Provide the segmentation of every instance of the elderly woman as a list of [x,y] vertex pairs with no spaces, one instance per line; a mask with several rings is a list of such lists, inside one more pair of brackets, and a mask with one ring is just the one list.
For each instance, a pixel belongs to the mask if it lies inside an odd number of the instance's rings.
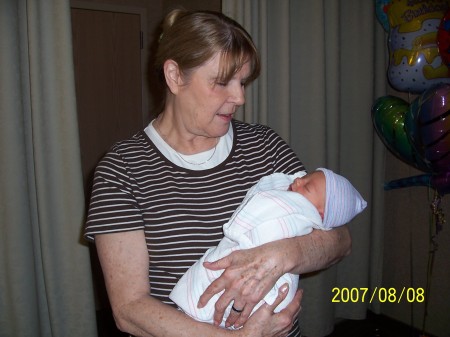
[[[215,306],[214,324],[198,322],[181,312],[169,298],[170,291],[187,269],[211,247],[217,245],[223,236],[222,228],[251,187],[262,177],[277,172],[292,174],[304,170],[304,166],[285,142],[269,127],[236,121],[232,118],[237,108],[244,104],[244,88],[259,75],[259,61],[257,51],[248,33],[236,22],[219,13],[175,10],[164,19],[155,65],[166,88],[162,111],[146,128],[129,139],[116,144],[97,166],[85,234],[87,238],[95,241],[116,323],[119,329],[136,336],[300,336],[297,320],[301,299],[301,290],[297,293],[291,303],[277,314],[272,311],[286,297],[286,288],[282,286],[275,303],[263,305],[249,318],[253,308],[284,273],[300,274],[325,268],[338,261],[350,251],[350,234],[345,226],[327,232],[315,231],[308,235],[271,242],[251,249],[236,251],[217,261],[205,264],[208,269],[225,271],[205,291],[197,305],[204,306],[216,293],[222,293]],[[230,330],[219,327],[224,311],[231,302],[234,309],[227,320],[227,326],[233,325],[241,329]]]

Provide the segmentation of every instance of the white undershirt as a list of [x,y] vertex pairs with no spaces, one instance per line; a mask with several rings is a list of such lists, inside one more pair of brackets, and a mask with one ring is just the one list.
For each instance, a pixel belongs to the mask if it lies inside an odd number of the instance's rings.
[[[216,147],[206,151],[191,155],[182,155],[176,151],[166,143],[153,126],[153,119],[148,126],[144,130],[144,131],[162,154],[173,163],[181,167],[193,170],[201,170],[213,168],[223,162],[228,156],[231,150],[233,142],[233,129],[230,124],[227,134],[221,137]],[[196,163],[202,163],[200,164],[194,164]]]

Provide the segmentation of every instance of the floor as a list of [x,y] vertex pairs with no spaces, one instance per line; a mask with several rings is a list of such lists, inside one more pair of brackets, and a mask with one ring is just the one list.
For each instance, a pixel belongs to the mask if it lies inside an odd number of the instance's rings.
[[402,337],[436,337],[429,335],[422,335],[421,332],[403,323],[396,321],[385,316],[375,314],[368,312],[366,320],[347,320],[336,325],[334,332],[326,337]]
[[[437,337],[430,335],[423,335],[418,331],[404,324],[381,315],[376,315],[368,311],[367,319],[363,320],[348,320],[337,324],[333,333],[325,337]],[[110,311],[105,311],[103,312],[98,312],[98,337],[127,337],[128,335],[117,330],[114,323]]]

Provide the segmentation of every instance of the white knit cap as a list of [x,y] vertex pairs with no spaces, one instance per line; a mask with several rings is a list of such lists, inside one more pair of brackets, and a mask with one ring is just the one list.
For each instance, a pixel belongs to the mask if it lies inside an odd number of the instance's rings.
[[326,200],[323,224],[326,229],[343,225],[351,221],[354,217],[365,209],[368,203],[362,198],[360,194],[347,179],[339,175],[328,169],[322,168],[317,168],[325,174],[326,182]]

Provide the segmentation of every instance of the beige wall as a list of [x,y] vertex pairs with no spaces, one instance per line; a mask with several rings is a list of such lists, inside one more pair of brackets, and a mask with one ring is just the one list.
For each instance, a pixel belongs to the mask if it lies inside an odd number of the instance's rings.
[[[394,288],[398,291],[404,288],[426,288],[427,280],[427,269],[430,247],[430,232],[434,232],[434,222],[430,222],[430,205],[434,194],[425,187],[409,187],[402,189],[385,191],[385,220],[383,280],[383,286],[387,288]],[[425,294],[428,300],[428,316],[426,320],[425,330],[435,336],[446,337],[450,336],[450,214],[450,195],[445,195],[441,203],[447,221],[442,231],[437,235],[436,240],[438,247],[435,256],[430,292]],[[399,303],[393,303],[385,302],[381,307],[382,313],[388,316],[420,329],[422,329],[423,323],[425,304],[416,302],[409,303],[404,299]],[[422,173],[404,163],[388,152],[386,160],[386,181],[417,175]]]

